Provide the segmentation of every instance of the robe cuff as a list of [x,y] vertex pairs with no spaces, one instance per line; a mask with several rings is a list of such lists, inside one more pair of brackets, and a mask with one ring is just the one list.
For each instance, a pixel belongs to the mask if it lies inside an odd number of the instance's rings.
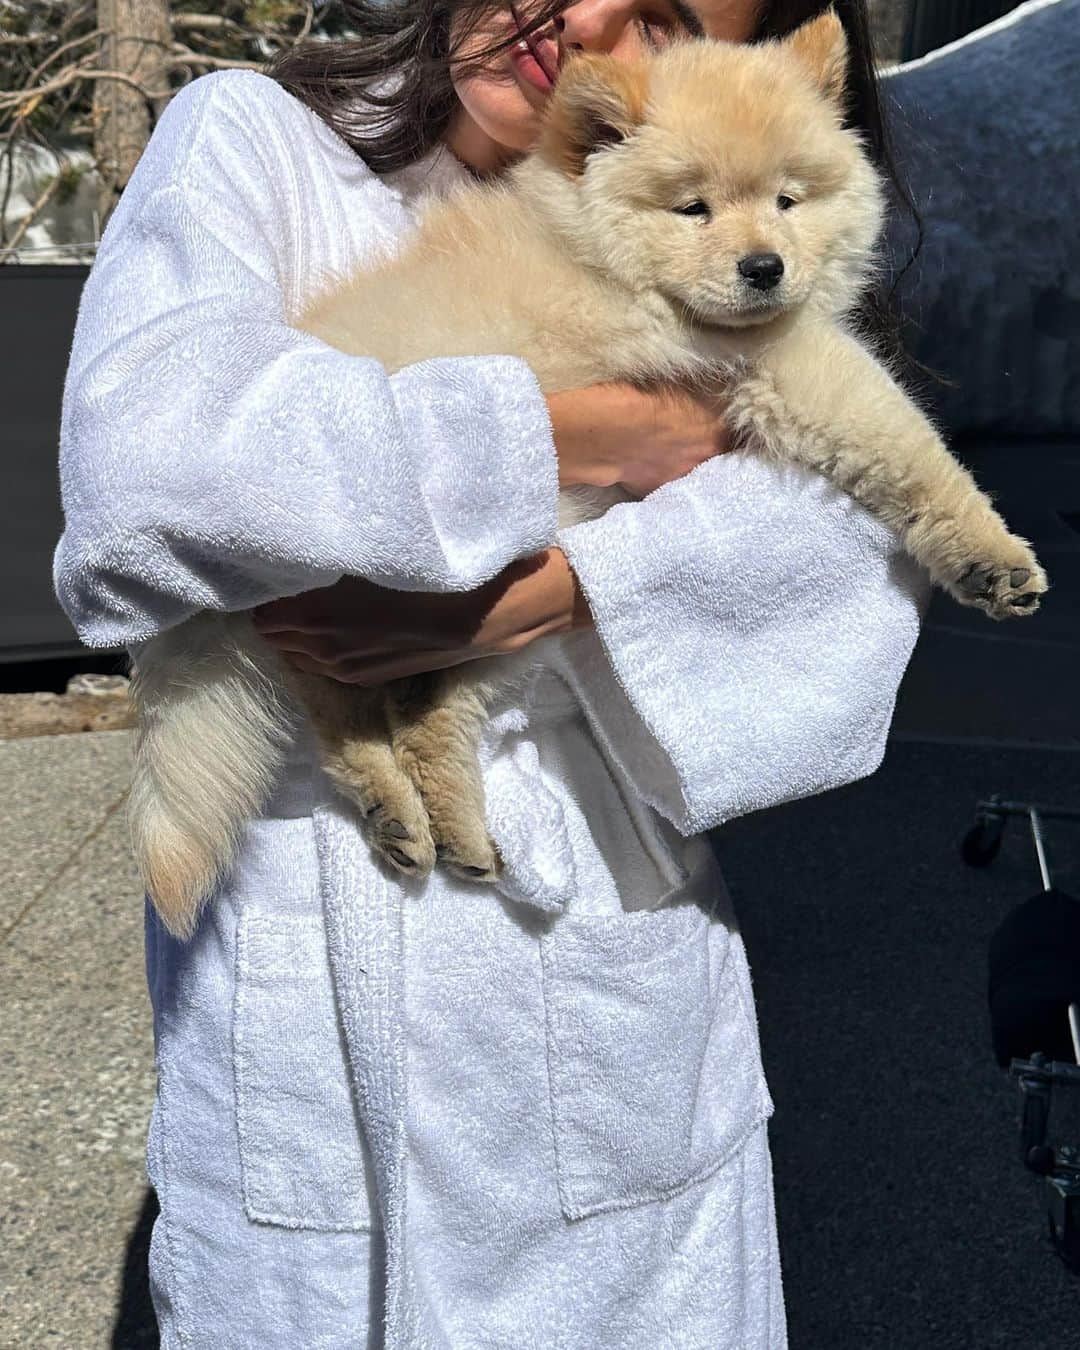
[[598,519],[562,529],[557,540],[577,575],[595,620],[595,633],[583,629],[567,642],[566,670],[593,730],[614,764],[640,796],[688,836],[740,815],[842,785],[874,772],[882,759],[898,686],[914,645],[927,589],[924,573],[902,553],[894,535],[845,494],[811,471],[735,452],[712,460],[640,501],[618,504]]

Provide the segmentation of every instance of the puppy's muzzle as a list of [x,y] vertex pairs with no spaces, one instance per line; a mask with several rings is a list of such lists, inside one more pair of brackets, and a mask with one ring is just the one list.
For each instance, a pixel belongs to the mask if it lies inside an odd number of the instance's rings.
[[784,264],[781,256],[775,253],[763,253],[746,256],[737,263],[739,273],[749,286],[756,290],[767,291],[775,288],[779,283],[784,273]]

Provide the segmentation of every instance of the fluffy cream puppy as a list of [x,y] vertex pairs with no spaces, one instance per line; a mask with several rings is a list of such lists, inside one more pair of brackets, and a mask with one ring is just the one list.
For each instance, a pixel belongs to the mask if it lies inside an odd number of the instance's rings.
[[[883,188],[858,138],[841,120],[848,48],[842,27],[831,11],[782,41],[753,46],[707,41],[681,41],[636,66],[593,54],[572,59],[551,96],[537,148],[496,182],[464,186],[429,206],[405,249],[372,268],[325,284],[292,322],[345,352],[377,358],[390,371],[435,356],[513,354],[526,358],[545,392],[611,380],[676,381],[725,393],[744,448],[800,462],[825,474],[892,528],[940,587],[996,618],[1032,613],[1047,582],[1027,542],[1013,536],[919,410],[846,322],[867,282],[883,215]],[[241,616],[205,614],[151,641],[139,656],[134,689],[141,722],[130,807],[135,849],[150,894],[171,932],[189,935],[201,904],[234,858],[239,830],[261,805],[278,769],[293,695],[312,717],[328,776],[364,816],[372,846],[401,873],[423,877],[439,859],[471,879],[493,880],[500,862],[486,831],[476,738],[494,694],[542,656],[545,638],[518,656],[491,658],[370,690],[286,671]],[[591,518],[628,495],[619,490],[574,488],[560,494],[561,523]]]

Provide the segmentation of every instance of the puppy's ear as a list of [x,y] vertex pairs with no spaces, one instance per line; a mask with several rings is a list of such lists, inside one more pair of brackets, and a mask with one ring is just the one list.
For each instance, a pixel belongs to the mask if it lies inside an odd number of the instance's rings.
[[847,36],[834,9],[829,8],[821,16],[802,25],[784,40],[784,44],[805,66],[822,92],[835,103],[842,105],[844,101],[849,50]]
[[538,144],[539,152],[552,163],[574,178],[582,174],[587,157],[593,152],[626,139],[643,122],[648,79],[644,67],[599,54],[583,54],[571,58],[565,67],[551,96]]

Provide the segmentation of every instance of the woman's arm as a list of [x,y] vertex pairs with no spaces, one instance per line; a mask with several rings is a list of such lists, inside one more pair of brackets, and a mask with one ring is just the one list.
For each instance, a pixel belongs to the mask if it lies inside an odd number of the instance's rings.
[[266,635],[308,670],[370,684],[511,649],[543,631],[595,627],[598,636],[569,634],[561,665],[611,763],[637,794],[689,836],[756,809],[842,785],[872,772],[881,761],[898,685],[916,639],[927,583],[891,534],[854,501],[812,472],[743,453],[714,459],[642,500],[613,507],[603,517],[559,532],[560,547],[515,564],[476,592],[461,596],[401,595],[345,579],[332,588],[267,605],[256,618]]
[[[285,323],[285,305],[305,283],[308,257],[340,258],[348,230],[391,236],[401,223],[381,216],[394,200],[354,155],[272,79],[232,70],[201,78],[173,97],[107,228],[81,300],[61,412],[61,476],[66,527],[55,557],[55,588],[82,638],[91,645],[135,644],[205,608],[241,609],[355,574],[404,590],[446,592],[477,587],[520,556],[538,552],[555,541],[558,467],[546,402],[527,364],[511,357],[434,360],[388,375],[377,362],[346,355]],[[336,175],[360,176],[372,194],[371,218],[341,219]],[[353,185],[349,199],[361,213],[366,199]]]
[[[699,466],[640,500],[612,507],[602,518],[559,531],[559,547],[514,565],[477,592],[462,596],[359,594],[350,583],[265,606],[265,633],[309,670],[369,684],[510,649],[540,633],[595,626],[599,638],[571,635],[565,645],[564,673],[575,688],[596,736],[636,793],[689,835],[746,812],[834,787],[868,774],[879,765],[899,683],[914,644],[928,585],[889,531],[820,475],[749,453],[713,457],[715,427],[698,425],[704,410],[666,405],[656,415],[672,420],[660,439],[697,458]],[[595,431],[594,465],[605,461],[648,423],[631,414],[623,424],[612,409]]]

